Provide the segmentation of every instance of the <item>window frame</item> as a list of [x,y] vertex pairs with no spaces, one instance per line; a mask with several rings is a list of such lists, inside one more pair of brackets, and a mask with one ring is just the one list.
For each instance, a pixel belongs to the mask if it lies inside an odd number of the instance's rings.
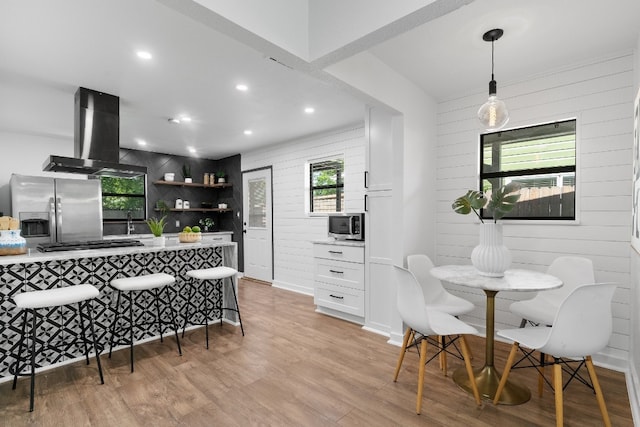
[[[339,206],[342,199],[339,198],[340,193],[344,199],[345,191],[345,155],[341,153],[319,158],[317,158],[307,161],[305,165],[305,211],[308,216],[326,216],[332,214],[346,212],[345,208],[346,200],[343,202],[342,209],[329,212],[318,212],[313,210],[313,204],[314,198],[313,194],[314,190],[336,188],[336,206]],[[336,186],[313,186],[313,165],[315,164],[332,161],[340,161],[342,165],[341,175],[337,181]]]
[[104,213],[104,203],[102,203],[105,197],[125,197],[135,199],[142,199],[143,201],[142,205],[143,211],[142,217],[133,217],[133,221],[146,221],[149,217],[149,210],[147,204],[147,198],[148,192],[147,188],[148,182],[148,177],[145,173],[144,177],[143,188],[143,194],[125,193],[117,193],[105,192],[102,183],[102,178],[107,178],[128,179],[130,178],[105,176],[101,177],[101,201],[103,217],[103,223],[110,223],[126,221],[126,218],[108,218]]
[[[570,172],[574,173],[574,208],[573,217],[562,217],[558,216],[548,217],[531,216],[527,217],[523,216],[516,217],[504,216],[500,221],[508,221],[511,223],[534,224],[579,224],[579,197],[580,185],[578,172],[579,168],[579,117],[571,117],[567,118],[506,129],[494,132],[488,132],[479,134],[479,160],[478,185],[479,191],[483,192],[483,182],[486,180],[514,177],[514,178],[557,173],[558,174]],[[550,125],[558,123],[575,122],[574,147],[574,166],[564,166],[537,168],[530,168],[507,171],[487,172],[483,172],[484,152],[484,136],[504,132]],[[487,214],[488,210],[484,208],[480,210],[480,215],[483,220],[492,220],[493,218]]]

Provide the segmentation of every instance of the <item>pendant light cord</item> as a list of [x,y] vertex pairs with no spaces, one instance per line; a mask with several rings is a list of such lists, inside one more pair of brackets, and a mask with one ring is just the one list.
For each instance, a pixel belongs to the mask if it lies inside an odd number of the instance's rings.
[[495,38],[492,38],[492,46],[491,65],[491,80],[495,80],[494,75],[494,46]]

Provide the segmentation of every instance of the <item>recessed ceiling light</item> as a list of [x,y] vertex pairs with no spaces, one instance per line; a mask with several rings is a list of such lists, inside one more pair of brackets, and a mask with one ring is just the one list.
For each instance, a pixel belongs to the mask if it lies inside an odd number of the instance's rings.
[[247,135],[251,135],[253,133],[252,130],[244,130],[244,134]]
[[193,147],[187,147],[189,152],[192,153],[196,153],[196,149]]
[[144,140],[139,138],[135,138],[135,142],[136,141],[138,145],[143,146],[147,145],[147,142]]
[[142,59],[147,60],[151,59],[152,57],[151,53],[147,51],[137,51],[136,53],[138,57]]
[[182,122],[191,122],[191,117],[187,116],[182,116],[179,120]]
[[312,107],[306,107],[304,110],[305,113],[310,114],[314,113],[315,111],[316,110]]
[[237,86],[236,84],[236,89],[240,91],[246,91],[248,90],[248,86],[245,84],[238,84]]
[[176,118],[170,118],[167,120],[171,123],[178,124],[180,124],[180,120]]

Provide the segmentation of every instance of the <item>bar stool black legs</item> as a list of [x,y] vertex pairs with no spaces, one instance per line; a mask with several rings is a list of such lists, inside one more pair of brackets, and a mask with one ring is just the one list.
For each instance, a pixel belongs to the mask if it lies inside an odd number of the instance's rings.
[[[30,411],[34,410],[36,355],[37,348],[36,341],[38,336],[37,329],[40,317],[38,311],[39,309],[55,307],[69,306],[78,303],[78,319],[80,323],[80,340],[84,345],[86,361],[89,365],[89,351],[88,342],[92,345],[98,368],[101,384],[104,384],[104,380],[100,358],[99,348],[97,344],[90,300],[98,296],[100,292],[91,285],[76,285],[67,287],[36,291],[24,292],[17,295],[14,299],[17,307],[23,310],[23,320],[14,369],[13,389],[16,388],[18,376],[30,376]],[[29,315],[31,315],[30,339],[31,343],[29,369],[28,373],[23,371],[26,366],[24,362],[22,353],[27,332],[27,325],[29,321]],[[91,341],[88,340],[83,314],[89,322]],[[55,345],[51,343],[47,343],[51,348]],[[72,345],[70,341],[65,345]],[[44,342],[42,348],[44,349]]]
[[[218,317],[221,327],[223,314],[225,310],[237,312],[243,337],[244,331],[238,301],[235,289],[236,285],[235,280],[237,276],[237,270],[229,267],[218,267],[189,271],[185,274],[191,279],[189,283],[190,287],[185,311],[182,335],[184,337],[186,327],[193,315],[197,314],[201,314],[203,319],[201,323],[190,323],[205,325],[206,344],[206,348],[209,349],[209,333],[208,326],[209,322],[213,320],[210,315],[211,312],[218,312]],[[194,292],[199,281],[204,287],[203,293],[204,297],[203,307],[196,307],[194,312],[190,312],[190,307]],[[230,279],[230,285],[233,295],[235,307],[224,307],[223,294],[224,279]],[[211,302],[211,307],[208,306],[212,296],[218,296],[216,303]],[[206,288],[209,282],[213,288],[211,292]]]
[[[156,273],[147,275],[114,279],[110,284],[113,288],[117,290],[117,298],[115,308],[115,314],[111,329],[111,337],[110,342],[109,357],[111,357],[114,344],[128,344],[130,348],[130,360],[131,372],[134,373],[134,344],[135,340],[134,327],[137,326],[135,322],[133,309],[135,302],[135,296],[143,291],[151,291],[153,295],[156,314],[156,320],[160,336],[161,342],[163,342],[163,324],[168,325],[173,328],[176,340],[179,355],[182,355],[181,347],[178,335],[178,326],[176,320],[176,314],[173,306],[171,303],[171,296],[169,292],[169,286],[176,282],[173,276],[163,273]],[[121,316],[121,295],[124,291],[127,296],[129,307],[129,314],[124,327],[120,326]],[[167,303],[170,314],[170,320],[163,320],[160,308],[160,298],[159,291],[164,290]],[[124,331],[125,327],[128,327],[129,336],[128,340],[123,339]],[[117,335],[119,339],[115,339]]]

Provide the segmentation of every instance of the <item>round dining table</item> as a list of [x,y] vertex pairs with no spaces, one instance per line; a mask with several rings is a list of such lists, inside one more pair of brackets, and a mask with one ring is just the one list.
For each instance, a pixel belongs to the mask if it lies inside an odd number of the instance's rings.
[[[562,287],[562,281],[555,276],[531,270],[517,269],[505,270],[503,277],[492,277],[483,275],[474,267],[470,265],[445,265],[432,268],[430,272],[433,276],[443,281],[474,288],[482,289],[486,296],[486,329],[485,362],[483,367],[474,369],[475,378],[481,397],[493,401],[500,379],[501,375],[494,367],[495,302],[495,295],[501,291],[542,291]],[[525,403],[530,399],[531,394],[529,388],[509,378],[498,402],[513,405]],[[465,369],[461,368],[453,372],[453,380],[462,388],[471,393],[472,391],[468,376]]]

